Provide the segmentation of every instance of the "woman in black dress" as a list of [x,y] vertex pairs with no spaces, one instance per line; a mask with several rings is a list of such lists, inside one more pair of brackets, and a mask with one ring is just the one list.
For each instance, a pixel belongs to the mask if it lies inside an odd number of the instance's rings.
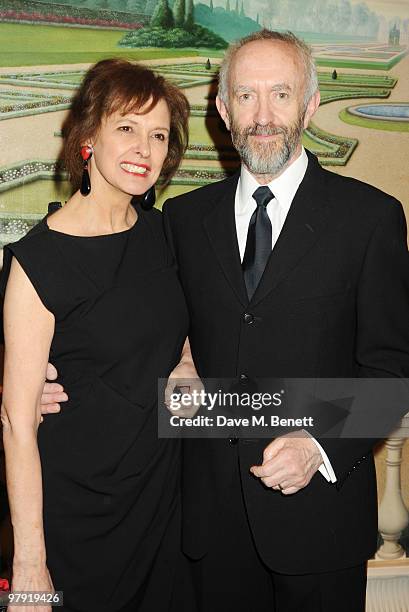
[[[157,379],[168,376],[179,360],[188,328],[186,305],[162,231],[161,213],[131,204],[132,196],[140,195],[149,209],[153,186],[161,174],[167,182],[179,164],[187,143],[188,102],[178,89],[148,69],[122,60],[103,60],[89,70],[76,96],[64,127],[64,157],[76,192],[62,209],[42,221],[21,240],[5,248],[2,287],[5,292],[4,319],[6,352],[2,414],[9,495],[14,534],[13,591],[63,591],[64,607],[54,608],[71,612],[166,612],[170,609],[179,566],[179,472],[180,450],[178,440],[157,439]],[[40,428],[40,400],[48,359],[57,367],[61,383],[71,393],[60,415],[46,414]],[[50,603],[37,607],[23,607],[23,611],[50,612]]]

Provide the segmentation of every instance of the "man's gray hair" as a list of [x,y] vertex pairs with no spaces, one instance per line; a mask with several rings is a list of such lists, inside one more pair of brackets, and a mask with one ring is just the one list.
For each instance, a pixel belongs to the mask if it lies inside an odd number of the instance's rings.
[[295,49],[303,63],[305,70],[305,81],[304,104],[306,108],[309,101],[318,88],[318,80],[316,66],[312,56],[311,48],[303,41],[289,31],[281,32],[266,29],[262,29],[238,40],[230,44],[225,54],[220,67],[219,78],[218,95],[227,107],[228,106],[229,96],[229,92],[228,88],[230,67],[233,59],[238,51],[245,45],[254,41],[264,40],[271,41],[280,41],[286,43]]

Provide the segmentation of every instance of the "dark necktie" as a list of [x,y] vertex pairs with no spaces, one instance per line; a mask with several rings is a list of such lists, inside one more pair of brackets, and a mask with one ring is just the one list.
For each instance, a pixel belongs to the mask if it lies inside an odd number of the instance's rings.
[[242,265],[245,283],[249,300],[251,299],[258,285],[263,273],[272,249],[272,229],[271,222],[268,216],[266,206],[275,197],[267,186],[261,186],[252,195],[258,205],[251,217],[249,225],[245,250]]

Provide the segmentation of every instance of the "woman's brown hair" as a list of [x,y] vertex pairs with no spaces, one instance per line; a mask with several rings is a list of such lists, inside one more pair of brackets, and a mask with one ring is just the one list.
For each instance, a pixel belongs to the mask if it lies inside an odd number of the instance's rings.
[[171,115],[168,153],[163,166],[161,174],[164,184],[168,184],[180,164],[188,143],[188,128],[189,104],[184,94],[175,86],[148,68],[122,59],[106,59],[97,63],[88,70],[79,88],[73,98],[69,113],[63,124],[62,131],[64,141],[61,156],[75,190],[80,186],[83,164],[79,149],[87,140],[97,135],[103,118],[117,111],[125,114],[131,112],[137,113],[149,102],[149,107],[143,112],[149,112],[162,98],[167,104]]

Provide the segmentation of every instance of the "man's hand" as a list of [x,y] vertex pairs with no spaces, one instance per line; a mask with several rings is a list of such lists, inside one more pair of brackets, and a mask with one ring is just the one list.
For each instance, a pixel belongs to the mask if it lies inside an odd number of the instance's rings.
[[[202,382],[197,373],[191,353],[188,339],[186,339],[180,362],[170,374],[165,391],[165,403],[169,410],[173,415],[185,418],[192,418],[196,413],[200,407],[200,402],[196,401],[192,393],[196,392],[196,399],[204,389]],[[187,394],[191,395],[191,402],[187,405],[180,406],[176,409],[171,407],[175,405],[172,399],[172,394],[182,394],[186,397]]]
[[251,473],[260,479],[265,485],[281,492],[286,495],[295,493],[309,484],[312,477],[323,462],[322,457],[319,450],[311,438],[307,436],[305,432],[301,431],[291,433],[275,439],[265,449],[263,455],[263,463],[259,466],[254,466],[250,468]]
[[[40,402],[41,406],[41,414],[60,413],[60,406],[59,402],[63,402],[68,400],[68,397],[61,384],[45,382]],[[58,373],[56,369],[52,364],[48,363],[46,375],[47,380],[54,380],[58,377]]]

